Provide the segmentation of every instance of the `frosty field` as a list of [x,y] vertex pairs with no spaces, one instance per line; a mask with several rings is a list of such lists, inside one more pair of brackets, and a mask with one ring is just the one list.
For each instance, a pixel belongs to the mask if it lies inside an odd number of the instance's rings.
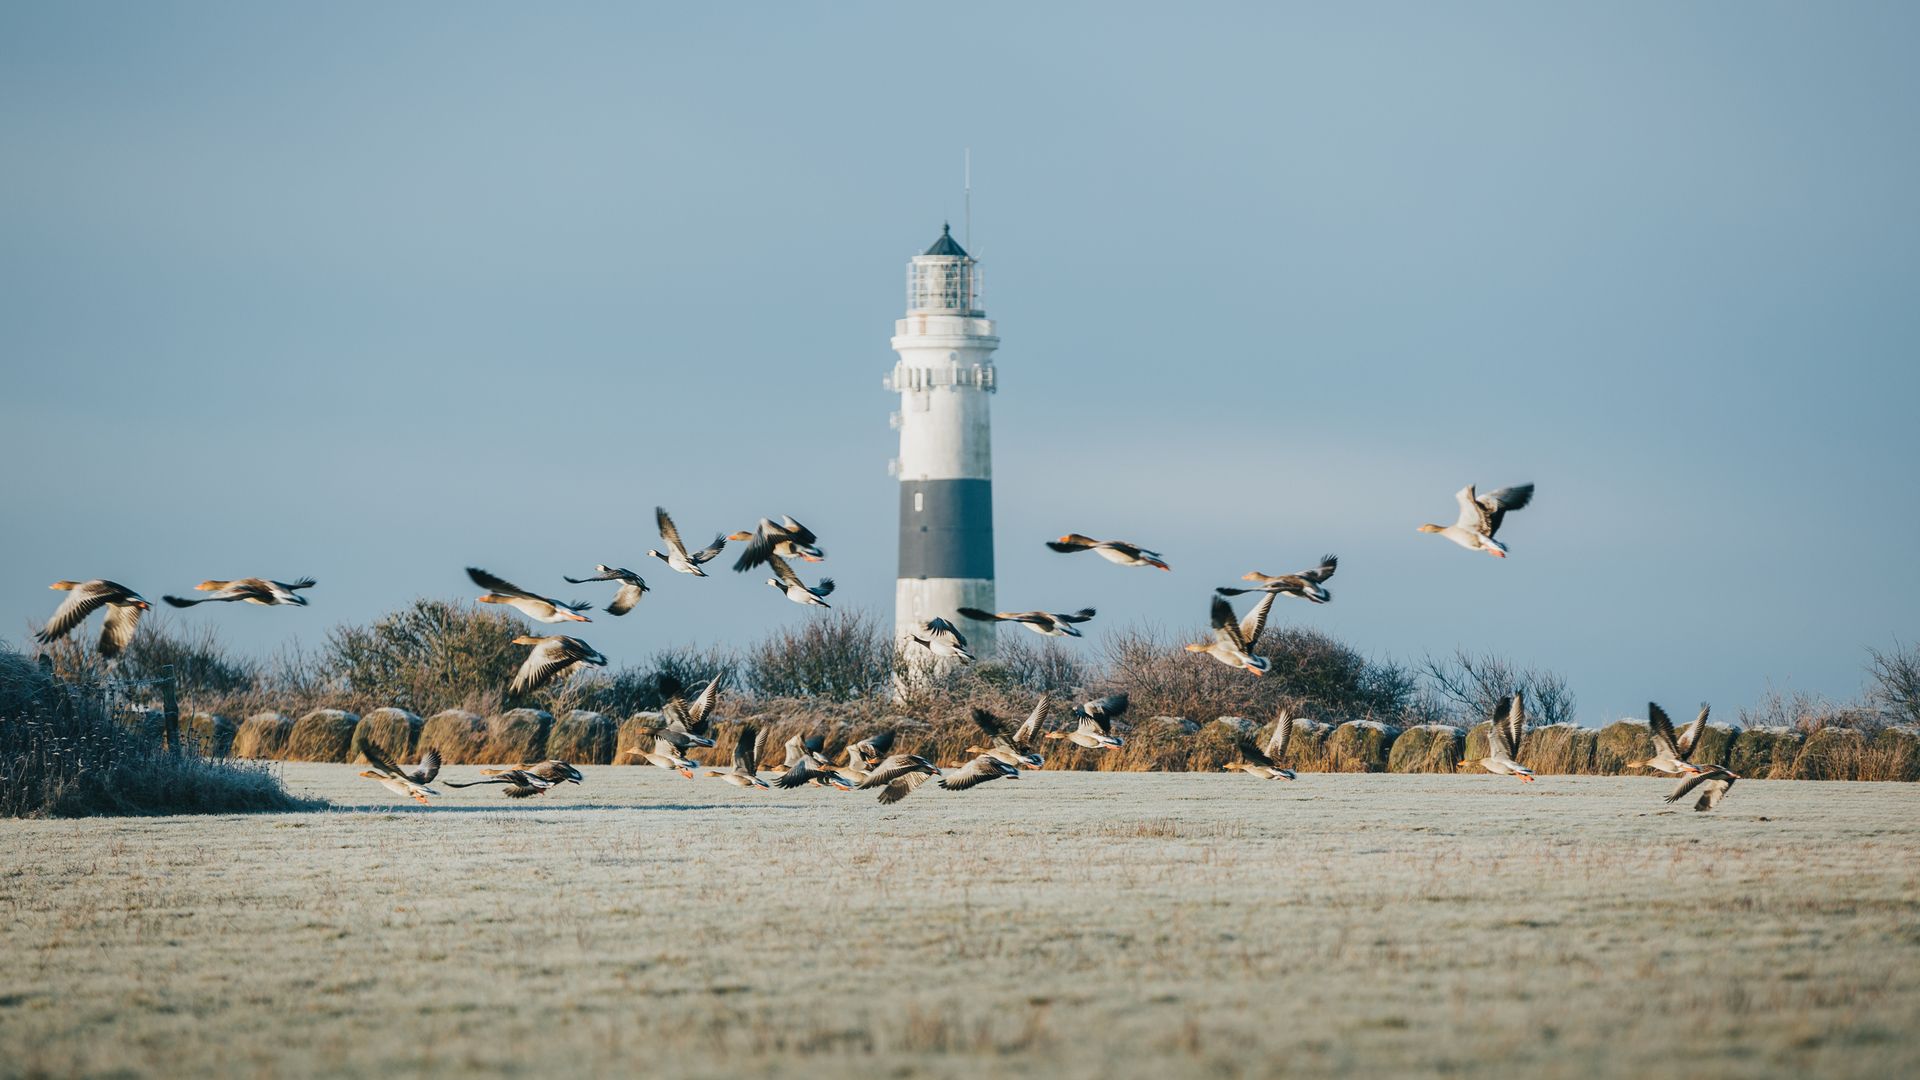
[[511,804],[487,788],[450,791],[429,810],[401,803],[345,765],[287,765],[288,785],[351,809],[289,816],[4,822],[0,832],[0,1075],[773,1075],[824,1069],[852,1075],[1072,1075],[1887,1076],[1920,1074],[1920,789],[1913,785],[1743,781],[1715,814],[1667,808],[1661,779],[1552,776],[1528,787],[1495,777],[1307,774],[1291,785],[1234,775],[1043,773],[958,794],[927,787],[891,809],[864,793],[747,791],[640,768],[590,768],[586,785]]

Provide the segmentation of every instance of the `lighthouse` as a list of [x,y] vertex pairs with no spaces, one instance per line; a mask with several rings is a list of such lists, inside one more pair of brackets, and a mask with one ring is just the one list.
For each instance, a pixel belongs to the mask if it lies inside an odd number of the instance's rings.
[[[901,397],[893,421],[900,434],[900,451],[892,470],[899,481],[900,535],[895,624],[896,639],[903,638],[933,616],[959,622],[956,612],[961,605],[995,611],[991,481],[990,396],[997,386],[992,356],[1000,341],[981,307],[979,266],[944,225],[940,238],[909,262],[906,317],[896,321],[891,346],[899,358],[884,386]],[[994,624],[965,623],[962,627],[976,656],[990,655],[994,644]]]

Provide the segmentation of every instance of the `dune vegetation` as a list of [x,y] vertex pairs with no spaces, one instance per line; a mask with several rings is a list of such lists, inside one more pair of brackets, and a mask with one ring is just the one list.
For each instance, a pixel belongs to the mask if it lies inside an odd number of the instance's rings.
[[[935,671],[894,652],[880,623],[861,611],[835,611],[735,649],[668,648],[633,666],[599,672],[510,701],[503,693],[524,651],[511,643],[524,626],[512,616],[451,601],[421,600],[369,625],[336,627],[317,651],[259,662],[238,658],[207,632],[181,633],[163,619],[147,620],[117,674],[136,679],[171,669],[185,709],[206,729],[233,732],[226,745],[233,756],[282,760],[351,761],[365,740],[408,757],[432,746],[451,762],[511,762],[553,754],[585,764],[609,764],[656,727],[662,675],[694,687],[717,675],[723,679],[722,737],[746,721],[768,731],[768,760],[792,733],[823,736],[830,750],[889,726],[944,762],[958,759],[979,736],[967,715],[976,706],[1016,720],[1045,692],[1061,703],[1121,689],[1133,699],[1121,751],[1089,751],[1058,742],[1047,746],[1052,769],[1215,771],[1235,761],[1234,729],[1216,721],[1236,717],[1267,730],[1283,708],[1299,722],[1288,763],[1303,771],[1441,772],[1485,754],[1485,715],[1514,688],[1526,694],[1533,727],[1521,751],[1522,762],[1544,773],[1612,776],[1652,749],[1644,722],[1583,723],[1572,691],[1558,675],[1466,650],[1408,665],[1373,656],[1326,634],[1292,626],[1271,631],[1259,646],[1273,668],[1259,680],[1181,651],[1176,641],[1139,630],[1113,634],[1102,649],[1005,634],[998,657],[969,667]],[[1855,703],[1768,692],[1733,723],[1710,726],[1695,757],[1751,777],[1920,780],[1920,723],[1915,722],[1920,648],[1870,652],[1866,692]],[[57,673],[83,681],[103,674],[85,641],[66,641],[49,654]]]

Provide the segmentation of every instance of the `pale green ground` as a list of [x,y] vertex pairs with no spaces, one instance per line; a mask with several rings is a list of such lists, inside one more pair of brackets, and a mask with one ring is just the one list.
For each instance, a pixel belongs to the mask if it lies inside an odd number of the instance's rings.
[[984,1067],[1025,1075],[1920,1076],[1920,785],[1742,781],[1718,813],[1669,812],[1656,778],[1550,777],[1528,787],[1495,776],[1307,775],[1293,785],[1233,775],[1044,774],[955,794],[928,787],[889,810],[865,794],[748,792],[641,768],[591,768],[587,785],[524,804],[475,788],[416,811],[342,765],[288,765],[290,785],[355,807],[351,812],[240,818],[0,822],[0,1075],[715,1074],[981,1075]]

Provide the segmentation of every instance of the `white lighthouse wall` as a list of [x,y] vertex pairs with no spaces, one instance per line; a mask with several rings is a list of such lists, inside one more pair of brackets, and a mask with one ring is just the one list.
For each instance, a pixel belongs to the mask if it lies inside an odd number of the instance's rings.
[[[935,579],[900,579],[896,586],[896,636],[903,640],[927,620],[936,616],[957,622],[955,612],[962,606],[979,608],[989,611],[995,610],[994,584],[991,580],[939,578]],[[968,640],[970,650],[977,656],[986,657],[994,652],[997,624],[968,622],[962,628]]]
[[990,395],[973,387],[939,386],[924,390],[910,390],[903,394],[901,413],[900,479],[991,479]]
[[[992,356],[999,343],[993,322],[981,316],[916,313],[897,321],[892,346],[899,358],[890,384],[901,394],[898,478],[909,487],[920,481],[989,481],[991,477],[990,389],[994,386]],[[923,565],[938,552],[949,556],[952,536],[930,537],[915,525],[917,510],[935,514],[952,509],[944,505],[915,508],[903,502],[902,572],[914,575],[898,579],[896,589],[896,635],[903,638],[933,616],[961,622],[975,655],[990,656],[995,646],[994,625],[960,620],[955,612],[962,606],[996,610],[992,578],[918,576],[932,567],[910,572],[908,564]],[[976,558],[957,560],[955,566],[971,563],[991,568],[991,527],[977,542],[985,546],[984,562],[970,540],[961,545]],[[930,490],[929,501],[937,503],[954,496],[942,486]]]

